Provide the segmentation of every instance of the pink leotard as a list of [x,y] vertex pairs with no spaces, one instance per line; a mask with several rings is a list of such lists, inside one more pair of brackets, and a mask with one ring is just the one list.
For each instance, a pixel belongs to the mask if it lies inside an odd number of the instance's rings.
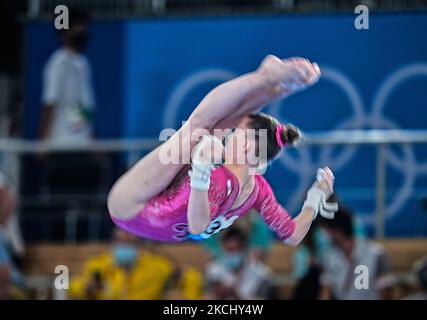
[[231,209],[238,195],[239,189],[239,183],[237,179],[224,165],[212,170],[211,181],[208,196],[211,213],[211,223],[201,235],[193,235],[188,232],[187,211],[191,186],[187,175],[176,185],[167,189],[159,195],[149,200],[141,211],[134,217],[129,220],[122,220],[112,216],[112,219],[117,226],[125,230],[142,237],[167,242],[178,242],[188,239],[203,240],[208,238],[233,224],[236,219],[245,214],[251,209],[255,209],[279,239],[285,240],[291,236],[295,229],[295,222],[285,209],[277,202],[269,184],[261,175],[255,175],[255,186],[250,196],[239,208]]

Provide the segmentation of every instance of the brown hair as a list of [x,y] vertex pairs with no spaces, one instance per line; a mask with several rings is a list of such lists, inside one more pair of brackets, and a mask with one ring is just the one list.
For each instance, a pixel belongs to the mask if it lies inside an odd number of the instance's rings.
[[[267,129],[267,160],[273,159],[280,151],[282,147],[278,142],[276,138],[276,132],[279,126],[283,126],[278,120],[271,116],[263,113],[258,113],[256,114],[252,114],[249,116],[250,120],[249,125],[250,128],[255,129],[256,133],[257,141],[257,155],[259,152],[259,135],[260,129]],[[286,124],[280,134],[281,143],[283,146],[288,145],[294,145],[300,140],[301,136],[300,132],[297,127],[291,124]]]

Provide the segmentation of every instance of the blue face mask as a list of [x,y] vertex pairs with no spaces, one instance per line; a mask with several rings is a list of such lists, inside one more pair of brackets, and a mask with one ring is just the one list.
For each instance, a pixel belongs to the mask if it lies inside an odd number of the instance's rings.
[[222,262],[227,269],[234,270],[238,269],[243,263],[244,257],[242,253],[231,253],[227,254],[227,253],[223,255]]
[[137,249],[133,245],[125,244],[118,244],[113,247],[113,256],[117,264],[123,266],[127,266],[131,265],[136,261],[138,253]]

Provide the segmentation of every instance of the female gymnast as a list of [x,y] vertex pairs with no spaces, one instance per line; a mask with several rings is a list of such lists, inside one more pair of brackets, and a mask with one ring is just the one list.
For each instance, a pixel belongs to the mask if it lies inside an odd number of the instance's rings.
[[[269,54],[257,70],[226,82],[213,89],[200,103],[180,129],[166,141],[139,161],[116,182],[108,196],[108,208],[113,221],[119,227],[142,237],[167,242],[176,242],[188,239],[204,240],[230,226],[235,220],[252,209],[256,210],[279,239],[294,247],[303,239],[318,213],[332,219],[337,206],[325,202],[333,190],[334,177],[329,168],[319,169],[316,180],[309,190],[301,212],[294,218],[277,202],[270,186],[261,174],[251,174],[251,168],[264,166],[276,157],[284,146],[293,145],[300,137],[298,129],[292,125],[282,125],[275,119],[259,112],[264,105],[275,100],[284,98],[317,82],[320,76],[319,66],[303,58],[280,59]],[[191,158],[191,166],[181,162],[177,164],[164,164],[160,157],[171,150],[175,150],[181,155],[180,159]],[[266,156],[265,162],[254,165],[250,155],[257,153],[266,141]],[[212,134],[216,128],[237,128],[222,141]],[[194,134],[199,129],[209,133],[198,140],[194,139]],[[250,137],[244,133],[248,128],[258,133]],[[214,166],[219,158],[226,160],[224,165]],[[266,139],[261,140],[260,128],[266,132]],[[236,149],[235,141],[244,141]],[[243,164],[234,160],[244,158]]]

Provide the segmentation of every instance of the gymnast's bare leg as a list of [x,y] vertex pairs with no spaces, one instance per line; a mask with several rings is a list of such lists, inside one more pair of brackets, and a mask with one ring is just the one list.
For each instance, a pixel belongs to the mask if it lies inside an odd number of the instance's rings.
[[[131,219],[142,209],[147,201],[160,193],[168,187],[186,163],[172,164],[163,164],[160,160],[160,154],[166,150],[175,150],[180,155],[180,159],[189,159],[193,148],[198,141],[194,141],[193,134],[198,130],[203,129],[211,132],[215,128],[230,128],[247,114],[257,112],[265,104],[273,100],[285,97],[293,92],[293,88],[287,88],[286,83],[312,84],[319,73],[317,64],[312,64],[305,59],[299,58],[294,58],[282,60],[273,56],[267,56],[257,70],[226,82],[213,89],[199,104],[182,127],[170,138],[139,161],[116,182],[109,194],[108,205],[111,215],[121,219]],[[191,146],[188,148],[181,148],[187,145]]]

